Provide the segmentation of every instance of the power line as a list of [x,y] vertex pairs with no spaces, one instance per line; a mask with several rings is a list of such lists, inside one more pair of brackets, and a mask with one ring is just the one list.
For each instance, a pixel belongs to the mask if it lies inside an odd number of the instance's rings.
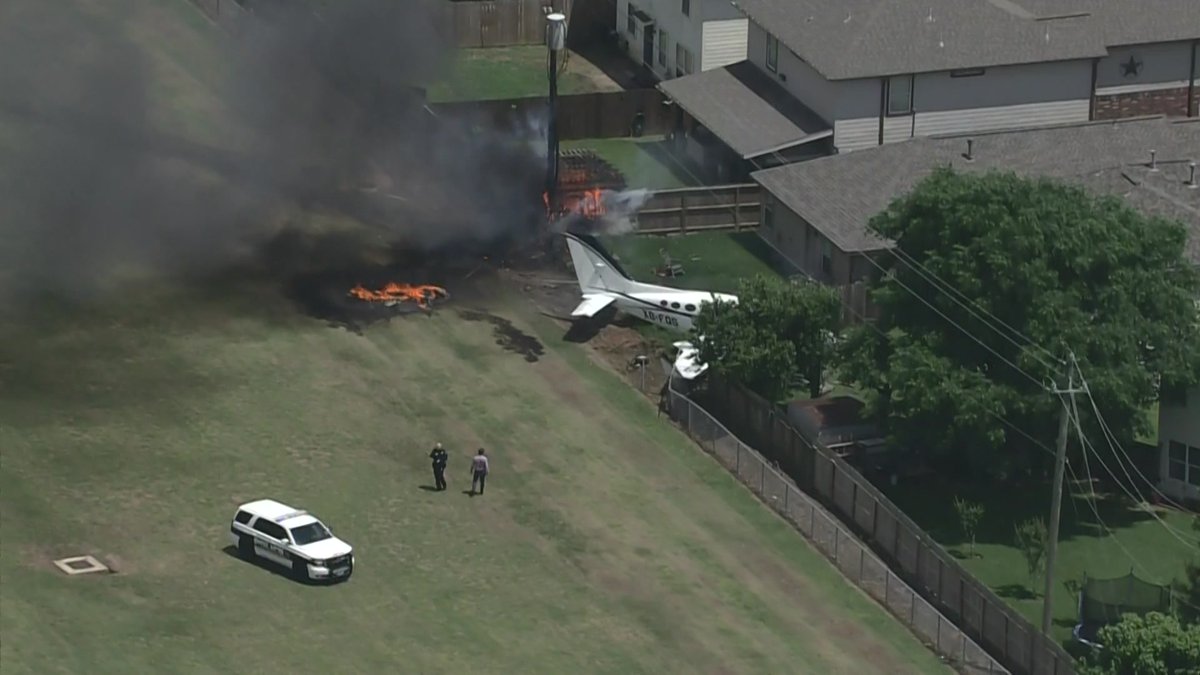
[[[1094,398],[1088,391],[1088,397],[1104,437],[1113,451],[1115,456],[1120,453],[1143,481],[1168,504],[1184,512],[1196,514],[1189,509],[1173,500],[1159,489],[1157,485],[1146,476],[1138,467],[1136,463],[1122,447],[1104,419]],[[1117,460],[1124,470],[1124,464],[1118,456]],[[1135,481],[1126,471],[1126,476],[1130,478],[1131,484]]]
[[[1105,524],[1099,513],[1095,500],[1094,490],[1093,489],[1091,503],[1092,509],[1097,521],[1105,531],[1109,533],[1113,540],[1128,559],[1147,576],[1150,576],[1148,572],[1124,545],[1120,541],[1113,530]],[[1080,423],[1076,404],[1072,398],[1071,408],[1074,423],[1082,444],[1085,440]],[[1092,485],[1093,480],[1087,455],[1084,451],[1083,457],[1088,487]]]
[[[899,280],[898,276],[892,275],[891,280],[906,290],[917,299],[973,340],[1040,388],[1047,389],[1045,384],[989,346],[982,340],[956,322],[924,298],[910,287]],[[882,272],[888,271],[869,256],[862,257]]]
[[[926,266],[904,251],[897,245],[888,250],[896,257],[902,259],[904,263],[920,275],[933,286],[943,291],[948,298],[961,306],[998,334],[1020,349],[1032,348],[1041,352],[1060,365],[1066,365],[1064,361],[1023,333],[997,317],[981,305],[975,300],[970,298],[940,277]],[[1016,336],[1024,340],[1026,344],[1022,344],[989,322],[989,319],[998,323]],[[1043,357],[1033,354],[1039,363],[1049,370],[1054,368]],[[976,306],[987,318],[983,317],[970,306],[954,296],[956,295]]]

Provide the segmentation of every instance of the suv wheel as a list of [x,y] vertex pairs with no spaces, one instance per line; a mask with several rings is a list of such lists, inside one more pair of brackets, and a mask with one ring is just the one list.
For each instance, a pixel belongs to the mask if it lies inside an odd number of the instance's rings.
[[238,554],[244,559],[248,560],[254,558],[254,545],[251,538],[243,534],[239,536],[238,547]]
[[292,564],[292,573],[295,578],[300,581],[309,581],[309,578],[307,566],[307,561],[298,557],[293,557]]

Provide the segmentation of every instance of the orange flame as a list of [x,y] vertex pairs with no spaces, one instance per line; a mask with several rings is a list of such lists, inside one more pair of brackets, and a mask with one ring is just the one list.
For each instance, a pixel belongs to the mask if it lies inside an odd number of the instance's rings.
[[360,284],[350,290],[349,295],[363,301],[374,302],[413,302],[423,309],[427,308],[431,300],[444,298],[448,296],[447,291],[443,288],[431,285],[414,285],[389,282],[382,288],[378,290],[369,290]]

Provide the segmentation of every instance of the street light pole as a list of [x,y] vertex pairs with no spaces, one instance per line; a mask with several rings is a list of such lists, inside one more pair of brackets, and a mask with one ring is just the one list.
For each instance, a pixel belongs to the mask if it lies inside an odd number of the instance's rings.
[[549,85],[547,138],[547,162],[546,193],[549,201],[557,198],[559,141],[557,126],[557,84],[558,54],[565,48],[566,26],[566,16],[561,13],[552,13],[547,16],[548,77]]

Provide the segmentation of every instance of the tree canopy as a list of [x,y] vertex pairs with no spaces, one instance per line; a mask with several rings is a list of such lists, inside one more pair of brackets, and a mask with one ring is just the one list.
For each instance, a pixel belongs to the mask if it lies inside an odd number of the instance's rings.
[[1098,637],[1103,648],[1094,652],[1082,672],[1088,675],[1200,675],[1200,626],[1183,627],[1175,617],[1153,612],[1144,616],[1126,615],[1120,622],[1101,628]]
[[1173,382],[1195,382],[1200,371],[1200,320],[1195,302],[1200,295],[1200,273],[1183,257],[1187,231],[1179,223],[1138,213],[1116,198],[1097,198],[1075,186],[999,173],[975,175],[940,169],[871,220],[870,228],[896,245],[875,259],[885,271],[872,282],[872,298],[881,308],[877,323],[854,330],[843,345],[843,375],[869,389],[868,408],[881,417],[896,441],[975,469],[1001,469],[1009,460],[1028,465],[1044,454],[1031,451],[1032,441],[1003,424],[1001,417],[1043,443],[1052,443],[1059,402],[1044,386],[1063,377],[1067,353],[1073,353],[1107,422],[1121,441],[1128,442],[1149,425],[1144,411],[1158,396],[1160,375]]
[[742,281],[736,304],[723,302],[705,303],[696,321],[695,331],[704,337],[699,343],[699,361],[727,374],[769,400],[780,400],[788,394],[795,379],[800,376],[815,395],[821,389],[823,369],[830,357],[832,331],[836,329],[839,317],[839,302],[831,289],[814,284],[795,284],[759,276]]

